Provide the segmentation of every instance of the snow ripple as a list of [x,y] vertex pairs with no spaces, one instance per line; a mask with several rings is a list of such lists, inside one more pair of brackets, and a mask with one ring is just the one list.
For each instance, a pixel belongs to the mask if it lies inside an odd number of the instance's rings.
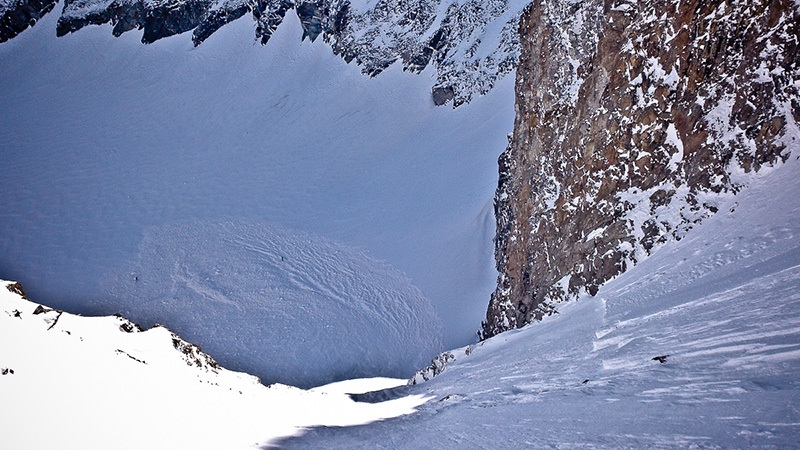
[[428,299],[421,294],[402,273],[358,250],[309,233],[282,228],[266,223],[238,221],[232,222],[187,221],[150,229],[141,243],[139,258],[107,281],[108,304],[125,306],[124,315],[147,326],[159,321],[201,346],[227,367],[256,374],[268,382],[280,382],[309,387],[343,379],[370,376],[407,377],[441,348],[441,325]]

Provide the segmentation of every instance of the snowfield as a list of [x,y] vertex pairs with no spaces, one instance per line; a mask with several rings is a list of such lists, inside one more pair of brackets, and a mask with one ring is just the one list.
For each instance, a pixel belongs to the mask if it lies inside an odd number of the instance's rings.
[[409,413],[426,400],[423,396],[415,395],[380,403],[355,403],[347,394],[396,386],[406,381],[386,378],[357,380],[305,390],[278,384],[263,386],[256,377],[221,368],[210,358],[162,326],[139,332],[127,319],[116,317],[82,317],[41,307],[12,291],[18,285],[2,281],[0,297],[0,395],[2,399],[0,447],[7,449],[143,449],[232,449],[270,446],[270,440],[302,432],[304,427],[316,425],[339,426],[353,425]]
[[[800,162],[796,152],[785,164],[750,176],[750,185],[681,241],[672,242],[601,289],[599,295],[560,305],[560,313],[523,329],[505,332],[478,345],[450,351],[453,360],[431,381],[405,386],[405,381],[388,379],[350,380],[306,391],[282,385],[263,386],[252,376],[227,370],[161,326],[139,333],[131,322],[118,317],[82,317],[42,308],[5,289],[0,291],[0,395],[3,399],[1,448],[246,448],[276,446],[287,448],[502,448],[795,448],[800,437],[800,226]],[[384,394],[366,394],[358,404],[348,395],[389,388]]]
[[[496,160],[513,125],[513,80],[506,76],[490,93],[456,109],[434,107],[430,97],[433,69],[414,75],[393,66],[374,79],[364,77],[321,42],[302,41],[299,21],[292,11],[265,47],[252,44],[252,26],[242,19],[224,27],[199,47],[175,36],[144,47],[134,31],[112,40],[105,25],[55,39],[55,14],[0,47],[0,199],[0,278],[21,281],[34,303],[23,298],[11,282],[0,282],[0,448],[50,449],[301,448],[797,448],[800,433],[800,130],[786,137],[788,161],[735,177],[746,185],[738,194],[719,198],[718,212],[600,289],[598,295],[559,305],[559,314],[472,346],[496,277],[491,256],[494,227],[491,199],[497,183]],[[439,359],[435,377],[423,367],[442,349],[459,347]]]
[[146,231],[136,260],[121,270],[118,277],[109,281],[109,290],[125,306],[120,312],[127,317],[137,317],[140,324],[147,327],[160,322],[172,323],[176,332],[182,335],[203,336],[203,348],[230,369],[257,372],[267,383],[279,382],[307,388],[344,379],[404,374],[427,363],[441,348],[441,324],[430,302],[403,274],[355,249],[315,235],[281,228],[266,223],[189,221]]
[[252,21],[242,19],[224,27],[196,49],[184,34],[142,46],[136,31],[112,39],[109,26],[93,26],[58,39],[53,34],[57,13],[0,47],[0,159],[6,172],[0,179],[0,278],[20,281],[33,299],[74,313],[105,315],[121,312],[142,326],[159,322],[210,351],[225,366],[255,374],[267,382],[279,381],[307,387],[352,377],[377,376],[407,377],[440,351],[473,342],[495,279],[491,240],[494,230],[491,201],[496,183],[496,158],[506,145],[513,123],[513,75],[502,79],[489,94],[457,109],[434,106],[430,92],[436,70],[412,75],[396,64],[372,80],[334,54],[327,43],[303,41],[298,16],[291,10],[266,47],[253,43]]
[[519,330],[505,332],[477,346],[450,351],[455,359],[433,380],[410,387],[406,392],[434,397],[415,414],[379,423],[346,429],[322,428],[282,443],[287,448],[421,448],[433,442],[440,448],[796,448],[800,439],[800,209],[800,154],[797,147],[786,164],[749,175],[749,187],[730,199],[718,213],[701,224],[679,242],[671,242],[638,265],[600,289],[598,296],[560,305],[559,314]]

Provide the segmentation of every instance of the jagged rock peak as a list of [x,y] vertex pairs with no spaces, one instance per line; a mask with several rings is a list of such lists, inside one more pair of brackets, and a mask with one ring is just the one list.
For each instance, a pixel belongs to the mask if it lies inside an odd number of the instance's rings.
[[[162,38],[191,31],[193,43],[198,46],[221,27],[250,13],[255,23],[256,39],[265,45],[290,10],[294,10],[301,22],[304,39],[316,40],[319,36],[348,62],[355,61],[366,75],[375,76],[396,62],[402,63],[404,70],[420,72],[430,65],[435,67],[437,78],[432,90],[432,99],[440,105],[452,102],[454,107],[467,102],[474,96],[487,93],[498,80],[515,68],[519,46],[516,31],[520,14],[528,0],[351,0],[65,0],[56,35],[62,36],[92,24],[111,24],[114,37],[133,29],[143,30],[142,43],[151,43]],[[55,3],[44,0],[0,0],[0,43],[14,37],[52,9]]]
[[29,27],[34,25],[38,20],[53,9],[57,2],[52,0],[0,0],[0,43],[4,42],[14,37]]
[[659,1],[598,0],[536,0],[524,11],[520,25],[521,55],[517,72],[515,128],[507,150],[499,157],[500,178],[495,198],[496,227],[495,254],[499,276],[481,332],[483,338],[524,325],[554,312],[555,304],[586,292],[594,296],[600,286],[668,241],[681,239],[695,224],[716,212],[721,199],[736,193],[755,170],[784,161],[799,143],[800,101],[800,7],[792,0],[681,0]]

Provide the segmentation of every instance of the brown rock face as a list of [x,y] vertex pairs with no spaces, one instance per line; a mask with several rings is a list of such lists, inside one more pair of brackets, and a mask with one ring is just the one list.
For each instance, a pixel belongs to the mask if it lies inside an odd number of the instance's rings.
[[520,21],[521,53],[516,82],[516,117],[513,137],[499,161],[500,177],[495,199],[497,226],[495,253],[499,277],[481,333],[484,338],[527,324],[553,312],[555,303],[575,297],[584,291],[594,296],[600,286],[671,239],[680,239],[698,222],[716,212],[720,197],[734,194],[746,181],[748,172],[786,160],[800,121],[800,7],[792,0],[736,0],[602,1],[534,0]]

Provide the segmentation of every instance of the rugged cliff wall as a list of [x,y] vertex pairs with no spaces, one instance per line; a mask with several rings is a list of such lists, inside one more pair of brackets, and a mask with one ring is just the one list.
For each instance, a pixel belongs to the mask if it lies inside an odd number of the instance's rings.
[[483,338],[529,323],[555,311],[555,304],[586,292],[594,296],[600,285],[619,274],[670,239],[681,239],[696,223],[716,212],[720,196],[733,195],[745,183],[750,172],[786,159],[799,138],[800,106],[800,5],[792,0],[680,0],[658,1],[593,0],[537,0],[524,11],[520,25],[521,52],[516,81],[516,121],[510,144],[499,160],[500,178],[495,200],[497,231],[495,245],[498,280],[482,330]]
[[14,37],[29,27],[34,25],[38,20],[53,9],[57,2],[53,0],[7,0],[5,1],[0,1],[0,42],[3,42]]
[[[438,106],[448,103],[457,106],[489,91],[500,78],[513,71],[518,57],[519,45],[516,30],[520,15],[528,0],[471,0],[451,2],[444,0],[82,0],[64,0],[56,31],[60,37],[90,25],[111,24],[114,37],[133,30],[142,30],[142,43],[151,43],[162,38],[190,31],[193,44],[199,45],[224,25],[250,14],[254,22],[256,39],[265,45],[290,11],[297,14],[303,29],[303,39],[315,40],[320,37],[348,62],[355,61],[366,75],[375,76],[394,63],[401,63],[405,71],[419,72],[432,65],[437,74],[431,97]],[[0,42],[13,38],[55,7],[55,0],[0,0]]]

